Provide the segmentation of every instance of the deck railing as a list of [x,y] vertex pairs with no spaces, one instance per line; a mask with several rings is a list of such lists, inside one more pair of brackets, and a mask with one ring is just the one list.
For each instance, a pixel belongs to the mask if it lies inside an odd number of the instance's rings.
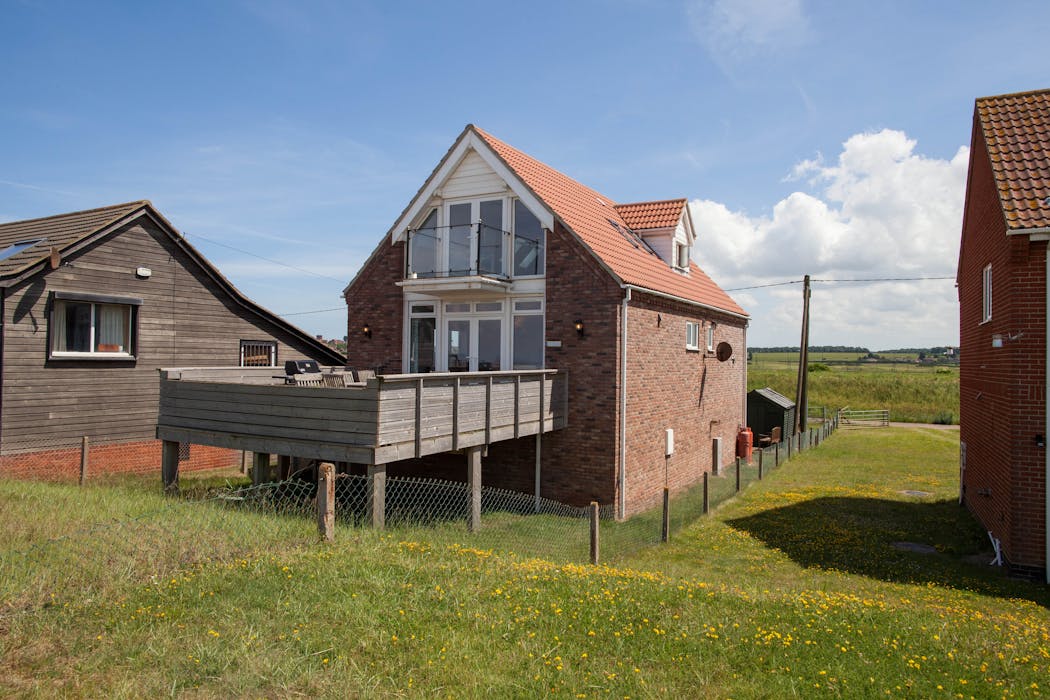
[[189,368],[161,370],[157,438],[164,440],[339,461],[379,464],[482,445],[566,427],[568,392],[566,373],[555,370],[411,374],[377,376],[360,385],[341,387],[287,385],[277,368]]

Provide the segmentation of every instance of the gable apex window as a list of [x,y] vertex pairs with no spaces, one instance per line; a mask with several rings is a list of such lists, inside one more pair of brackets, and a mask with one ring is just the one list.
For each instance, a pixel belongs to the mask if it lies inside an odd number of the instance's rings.
[[992,316],[992,266],[989,264],[983,268],[982,275],[982,288],[983,292],[982,307],[982,317],[981,324],[990,321]]
[[124,297],[56,291],[52,293],[49,329],[50,336],[49,359],[101,359],[124,360],[135,358],[135,332],[139,306],[143,303],[140,299]]

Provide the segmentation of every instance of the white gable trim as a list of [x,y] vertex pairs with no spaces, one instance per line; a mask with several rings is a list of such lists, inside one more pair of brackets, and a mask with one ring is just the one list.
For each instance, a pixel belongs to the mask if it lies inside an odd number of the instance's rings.
[[453,174],[470,151],[476,152],[482,159],[507,185],[510,189],[539,219],[543,227],[548,230],[554,230],[554,215],[542,201],[530,191],[511,169],[507,167],[487,143],[472,130],[468,129],[434,172],[424,188],[420,190],[390,231],[390,239],[391,245],[404,239],[406,230],[435,196],[439,196],[442,185]]

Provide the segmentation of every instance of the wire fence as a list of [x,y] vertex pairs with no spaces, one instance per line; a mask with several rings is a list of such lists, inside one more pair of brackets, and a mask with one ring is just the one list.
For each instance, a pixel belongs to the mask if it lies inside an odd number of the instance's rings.
[[[0,617],[63,599],[90,599],[118,581],[158,580],[212,561],[233,561],[266,550],[268,543],[307,546],[318,541],[319,483],[308,468],[283,481],[254,485],[225,477],[188,479],[177,496],[160,496],[155,469],[148,479],[134,474],[100,485],[52,484],[0,477],[0,501],[5,537],[0,546]],[[431,546],[462,545],[503,555],[565,563],[615,563],[643,549],[667,541],[720,504],[779,467],[797,453],[819,445],[835,429],[831,422],[784,441],[755,450],[750,461],[739,459],[716,475],[706,474],[695,486],[666,498],[664,506],[618,521],[613,504],[579,507],[502,489],[482,488],[478,520],[473,522],[473,492],[467,483],[395,476],[385,480],[384,535],[403,540],[426,542]],[[367,476],[340,473],[334,477],[334,538],[353,537],[371,531],[373,488]],[[69,562],[77,562],[77,576],[69,576]]]
[[[126,475],[142,474],[157,475],[161,461],[161,440],[139,439],[96,441],[87,436],[72,435],[5,439],[0,447],[0,478],[26,479],[67,482],[71,481],[101,483],[119,481]],[[182,472],[240,467],[247,463],[242,451],[199,445],[184,444],[180,446],[179,467]]]

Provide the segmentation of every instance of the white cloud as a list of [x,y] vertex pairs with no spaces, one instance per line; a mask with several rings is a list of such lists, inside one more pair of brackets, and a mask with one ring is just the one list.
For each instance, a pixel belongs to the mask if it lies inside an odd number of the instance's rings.
[[[795,165],[790,179],[805,179],[815,193],[796,191],[774,205],[771,216],[753,217],[707,199],[690,202],[699,232],[696,259],[723,287],[730,288],[774,283],[810,275],[819,279],[952,276],[955,270],[969,150],[962,146],[951,160],[929,158],[915,152],[916,142],[897,130],[852,135],[844,144],[835,164],[826,164],[821,155]],[[930,344],[957,342],[957,318],[954,290],[950,281],[853,285],[820,283],[815,286],[814,303],[824,298],[813,324],[814,339],[822,334],[826,343],[866,344],[876,346],[925,344],[913,338],[920,336]],[[801,304],[797,287],[781,287],[774,293],[754,293],[754,332],[764,336],[766,328],[780,339],[776,344],[798,341],[781,335],[796,327]]]
[[811,35],[809,23],[802,9],[800,0],[697,0],[688,7],[689,20],[694,33],[715,60],[724,68],[729,64],[758,55],[804,45]]

